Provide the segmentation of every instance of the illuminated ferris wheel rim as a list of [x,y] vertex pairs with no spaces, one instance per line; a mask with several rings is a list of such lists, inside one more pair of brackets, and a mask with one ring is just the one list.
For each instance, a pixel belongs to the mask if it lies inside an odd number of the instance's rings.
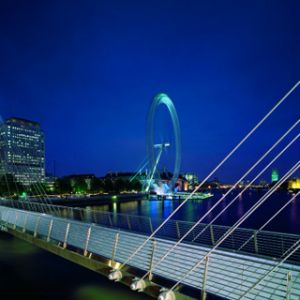
[[146,136],[147,140],[147,153],[149,161],[150,168],[151,172],[154,168],[155,162],[155,155],[154,132],[154,119],[157,108],[161,105],[165,105],[170,115],[172,122],[175,139],[175,145],[176,149],[175,162],[173,172],[173,176],[171,180],[171,188],[174,187],[179,175],[181,163],[181,135],[178,116],[173,102],[167,94],[163,93],[159,93],[154,97],[148,112],[147,123],[147,132]]

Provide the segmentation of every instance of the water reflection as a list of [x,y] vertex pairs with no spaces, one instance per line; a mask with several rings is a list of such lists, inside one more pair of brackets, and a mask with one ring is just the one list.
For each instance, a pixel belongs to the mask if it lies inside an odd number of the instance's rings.
[[[206,222],[210,222],[212,219],[212,212],[210,212],[207,216],[206,220],[208,221]],[[211,202],[207,202],[207,210],[209,211],[212,207],[213,206]]]
[[[239,201],[237,209],[237,213],[239,218],[243,216],[244,214],[244,206],[243,195],[241,195],[243,194],[239,195],[239,200],[237,201]],[[250,195],[251,197],[251,194]]]
[[8,235],[0,234],[0,243],[1,255],[1,259],[10,259],[17,256],[19,258],[34,254],[37,252],[37,248],[28,243],[22,243],[22,247],[20,247],[20,241],[16,239],[9,236]]
[[162,203],[162,207],[161,214],[162,218],[167,218],[173,211],[173,206],[174,202],[170,200],[165,200],[161,201]]
[[22,291],[22,298],[26,297],[31,300],[106,300],[118,299],[127,300],[134,300],[151,299],[146,295],[133,292],[127,287],[117,283],[109,281],[106,277],[91,271],[52,254],[39,249],[30,244],[12,237],[8,234],[0,233],[0,267],[1,277],[0,290],[1,296],[5,295],[9,295],[8,299],[13,300],[20,300],[20,291]]
[[[133,299],[131,295],[125,294],[120,290],[116,289],[113,294],[112,294],[110,289],[103,286],[94,285],[94,286],[89,285],[87,286],[83,286],[78,289],[74,292],[74,300],[97,300],[102,299],[113,300],[120,299],[125,300],[129,300]],[[140,298],[141,299],[145,299],[142,295],[137,297],[136,298],[136,299]]]
[[291,203],[290,216],[291,224],[297,224],[299,213],[298,214],[299,207],[300,206],[296,204],[300,204],[295,201],[299,200],[297,201],[299,202],[300,200],[299,199],[294,199]]
[[150,216],[152,218],[157,217],[157,213],[160,211],[161,207],[160,208],[161,202],[157,201],[149,201],[149,206],[148,204],[149,209],[148,212],[148,216]]
[[[237,190],[230,193],[225,200],[204,219],[204,222],[209,222],[236,197],[239,196],[232,205],[213,223],[223,225],[232,225],[254,205],[266,192],[251,190],[244,193],[238,196],[240,191]],[[182,202],[182,200],[161,200],[149,199],[151,200],[133,201],[116,204],[118,213],[139,215],[154,218],[167,218]],[[243,227],[254,228],[259,228],[260,225],[267,221],[271,214],[283,206],[285,202],[293,196],[285,191],[280,191],[273,194],[262,207],[253,214],[247,221],[243,223]],[[222,196],[223,191],[215,190],[213,198],[202,200],[190,200],[175,214],[174,219],[189,221],[196,221],[206,213]],[[290,205],[268,226],[268,230],[281,231],[285,232],[300,233],[300,218],[297,218],[300,204],[299,197]],[[97,210],[108,211],[115,213],[116,209],[114,205],[105,205],[92,208]]]

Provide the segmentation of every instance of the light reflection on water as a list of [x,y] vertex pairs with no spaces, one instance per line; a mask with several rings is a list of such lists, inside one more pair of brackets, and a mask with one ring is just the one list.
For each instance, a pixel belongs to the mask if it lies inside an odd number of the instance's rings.
[[7,239],[0,239],[1,259],[11,259],[17,256],[18,257],[26,257],[24,256],[35,254],[38,250],[37,248],[28,243],[22,243],[22,247],[20,247],[20,241],[16,239],[13,238],[9,239],[11,238]]
[[[108,211],[115,213],[131,214],[161,219],[167,217],[181,204],[182,200],[159,200],[151,199],[147,200],[137,201],[137,200],[109,205],[101,205],[93,207],[94,210]],[[239,196],[233,205],[214,222],[214,224],[226,225],[231,226],[242,216],[264,195],[265,191],[259,191],[251,190],[245,192]],[[285,191],[280,191],[275,193],[253,215],[243,223],[241,227],[252,228],[258,228],[262,225],[280,208],[293,196]],[[300,202],[299,197],[291,204],[272,222],[265,228],[268,230],[296,233],[300,233],[300,218],[297,217],[300,209]],[[206,213],[222,196],[222,191],[213,191],[215,195],[213,198],[202,200],[189,200],[175,215],[173,219],[189,221],[196,221]],[[224,200],[205,218],[203,222],[208,223],[236,197],[239,191],[233,192]]]
[[[290,218],[292,223],[297,223],[297,221],[299,214],[299,205],[297,205],[297,199],[294,199],[291,204],[292,209],[290,209]],[[299,202],[299,199],[298,200]]]
[[113,300],[121,299],[126,300],[136,300],[151,299],[145,295],[132,292],[129,288],[117,283],[111,282],[103,276],[93,272],[50,253],[44,251],[28,243],[12,237],[8,234],[0,233],[0,273],[1,275],[0,290],[1,300],[3,295],[10,295],[6,299],[14,300],[18,300],[25,297],[31,300]]
[[[127,300],[131,300],[133,299],[131,294],[127,294],[125,293],[121,290],[115,289],[113,293],[112,293],[111,289],[107,288],[103,286],[90,285],[86,285],[81,287],[77,289],[76,290],[73,295],[74,296],[74,300],[97,300],[101,299],[114,300],[120,300],[118,299]],[[141,296],[137,298],[137,299],[142,297]]]

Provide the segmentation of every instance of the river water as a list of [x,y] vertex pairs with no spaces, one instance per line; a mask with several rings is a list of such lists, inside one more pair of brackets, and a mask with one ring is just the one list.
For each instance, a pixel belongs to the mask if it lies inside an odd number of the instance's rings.
[[[108,205],[104,205],[89,207],[91,209],[101,211],[108,211],[114,213],[132,214],[154,218],[167,218],[182,202],[182,200],[159,200],[155,199],[150,200],[134,201],[120,203],[114,202]],[[266,191],[259,191],[255,190],[245,191],[241,196],[237,197],[240,191],[233,191],[233,192],[214,209],[203,221],[203,223],[208,223],[233,200],[236,199],[230,207],[213,223],[215,224],[231,226],[250,209],[253,205],[259,201]],[[257,229],[261,226],[294,195],[285,190],[282,190],[275,193],[252,215],[240,227]],[[300,234],[300,197],[296,197],[265,229],[266,230]],[[196,221],[212,208],[215,203],[220,199],[225,192],[218,190],[213,190],[214,197],[204,200],[190,200],[174,215],[173,219],[188,221]]]
[[36,247],[28,243],[12,237],[7,234],[0,233],[0,299],[20,300],[25,298],[32,300],[116,300],[134,300],[151,299],[145,295],[133,292],[128,287],[110,281],[103,276],[100,275]]
[[[19,299],[25,297],[29,299],[82,300],[118,299],[127,300],[149,299],[146,295],[131,292],[129,288],[109,281],[104,277],[65,260],[50,253],[41,250],[29,244],[14,238],[1,232],[0,237],[0,293],[1,297],[7,294],[8,299]],[[110,211],[114,213],[136,214],[156,218],[165,218],[183,201],[159,200],[154,199],[119,203],[113,202],[109,205],[100,205],[92,208],[101,211]],[[300,234],[300,209],[299,198],[297,198],[266,228],[270,230]],[[281,191],[276,193],[248,220],[241,227],[258,228],[277,210],[289,200],[292,195],[286,191]],[[222,217],[215,222],[216,224],[231,225],[249,209],[253,204],[257,202],[264,193],[256,191],[248,191],[243,194]],[[213,206],[222,195],[222,191],[214,191],[215,196],[210,199],[189,201],[173,218],[190,221],[195,221]],[[236,196],[238,192],[233,192],[228,199],[222,202],[216,212],[212,212],[204,221],[208,222]]]

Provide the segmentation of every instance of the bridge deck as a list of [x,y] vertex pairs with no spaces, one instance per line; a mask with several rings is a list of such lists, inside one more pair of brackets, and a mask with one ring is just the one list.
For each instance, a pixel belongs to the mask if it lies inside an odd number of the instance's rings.
[[[71,246],[123,263],[147,238],[147,236],[97,225],[55,217],[50,215],[26,211],[0,206],[0,220],[9,226],[21,228],[42,238],[57,242],[66,243]],[[258,257],[217,250],[210,256],[206,287],[207,292],[230,299],[238,299],[254,284],[276,265],[277,261]],[[289,293],[289,300],[298,300],[300,296],[300,266],[288,263],[284,263],[256,288],[243,299],[286,299]],[[170,280],[177,281],[194,266],[194,264],[204,257],[210,248],[197,245],[193,245],[184,243],[178,246],[160,265],[153,269],[153,274]],[[141,270],[148,271],[152,265],[156,265],[160,258],[174,245],[175,241],[159,238],[155,238],[147,243],[141,251],[128,264]],[[188,286],[201,289],[204,271],[204,265],[202,264],[187,276],[183,283]],[[290,271],[292,275],[291,285],[287,285],[287,275]],[[118,238],[116,243],[116,235]]]

